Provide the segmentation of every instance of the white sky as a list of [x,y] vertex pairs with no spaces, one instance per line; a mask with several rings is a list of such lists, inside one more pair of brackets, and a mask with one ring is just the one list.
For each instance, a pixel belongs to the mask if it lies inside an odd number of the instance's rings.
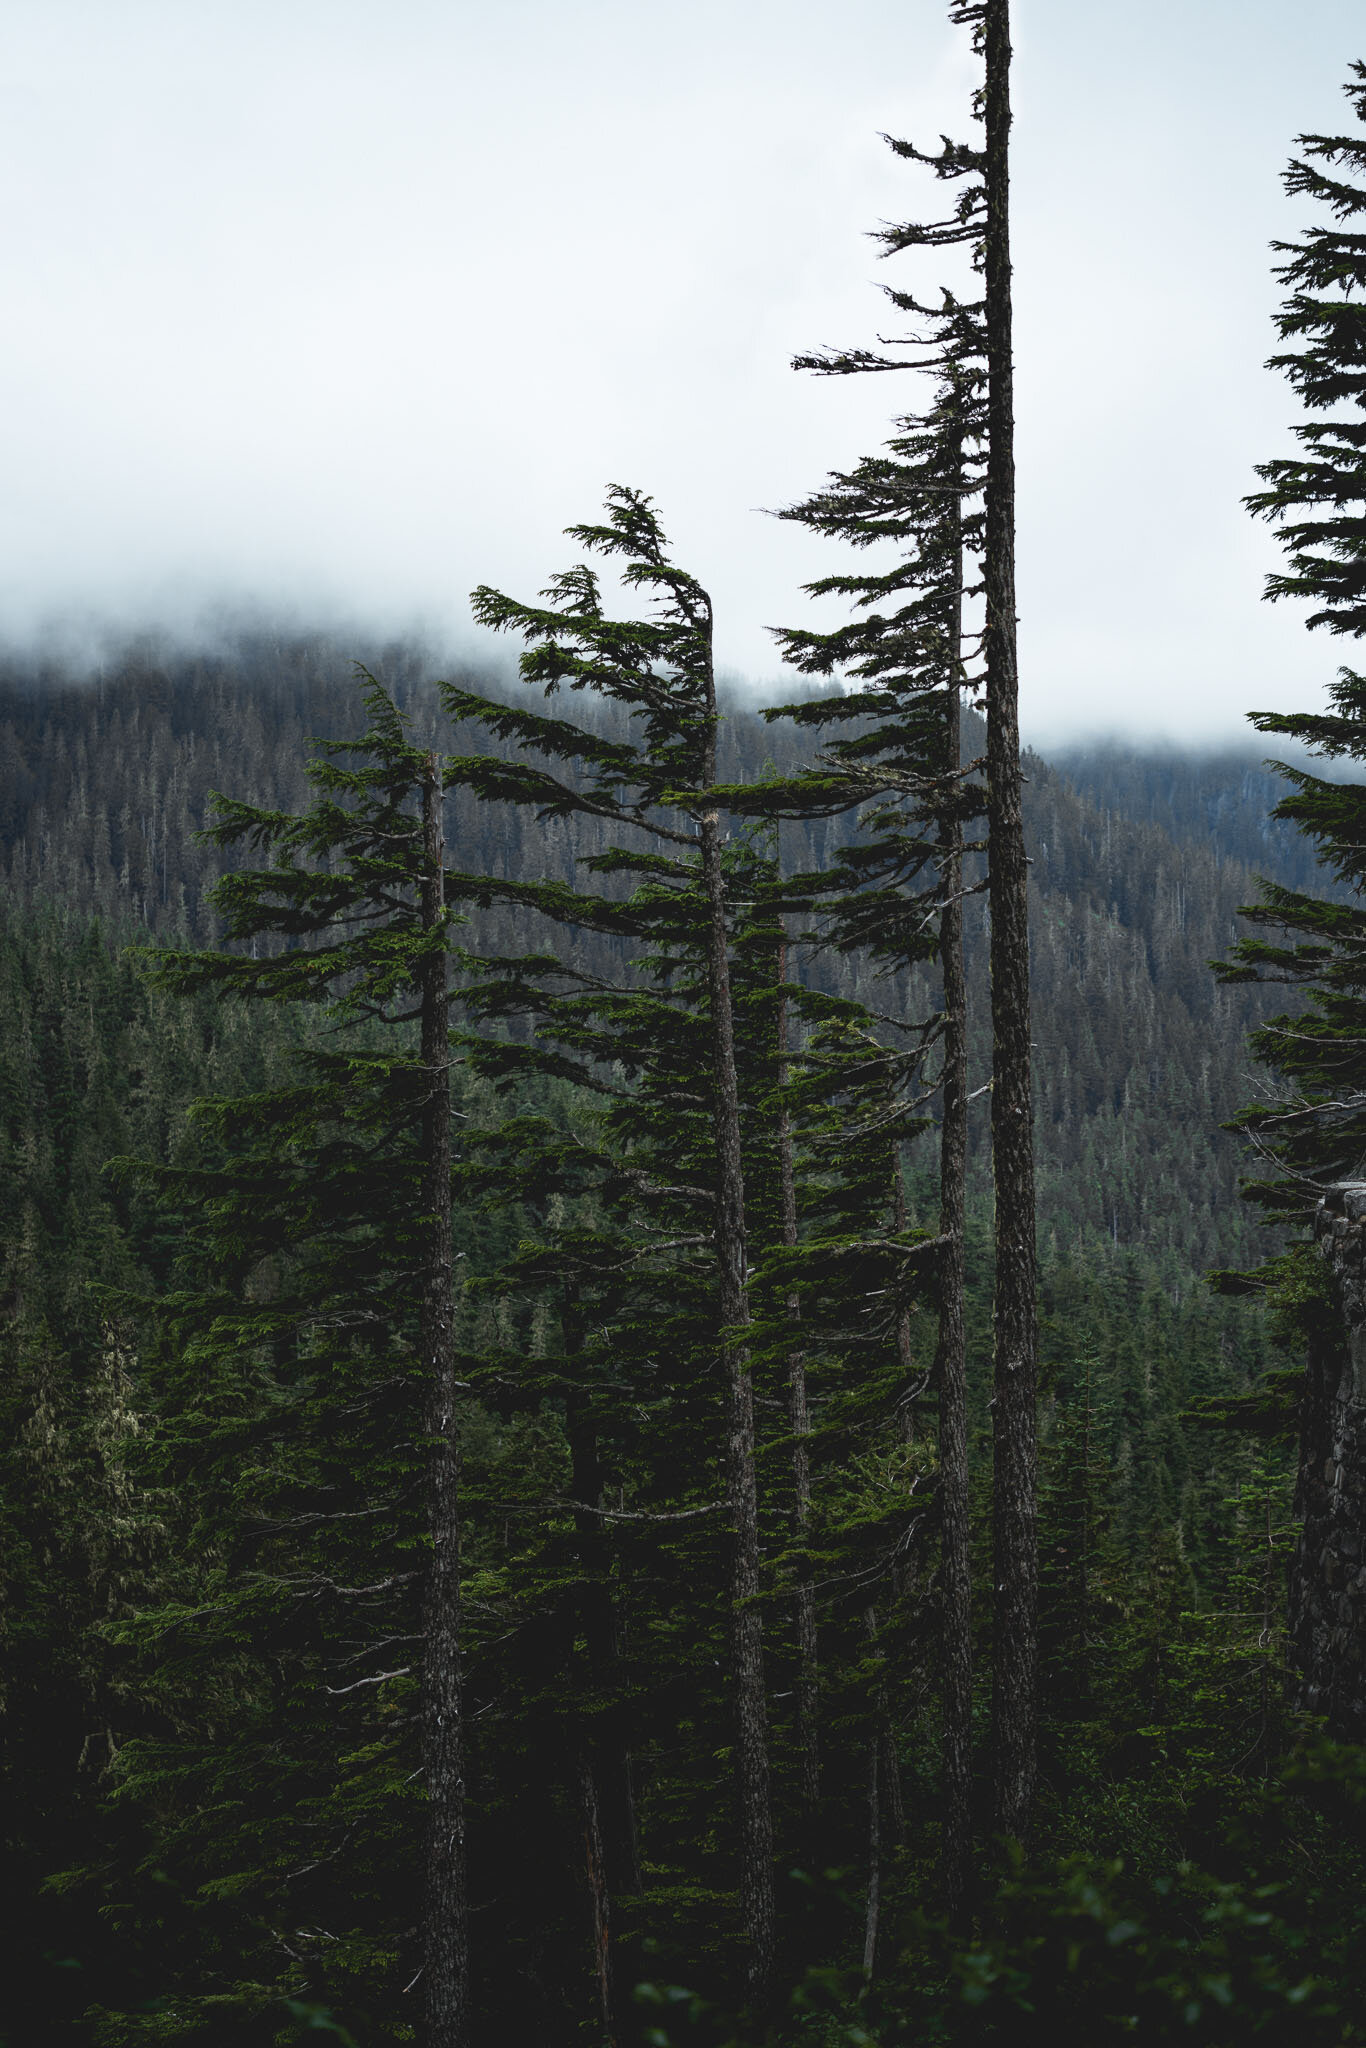
[[[878,445],[891,409],[915,403],[910,378],[819,381],[788,369],[795,350],[870,341],[885,317],[879,278],[934,287],[934,257],[878,262],[867,229],[935,211],[945,191],[894,160],[877,135],[965,133],[972,60],[930,0],[678,0],[668,7],[593,0],[8,0],[0,36],[0,381],[0,632],[18,636],[73,619],[184,622],[237,600],[370,626],[420,625],[448,646],[469,644],[467,589],[484,581],[527,597],[573,556],[559,529],[595,514],[608,480],[650,490],[686,564],[714,590],[723,664],[766,685],[779,674],[764,626],[817,619],[797,586],[834,565],[829,546],[762,515]],[[1254,462],[1288,450],[1293,395],[1260,366],[1273,345],[1268,241],[1295,228],[1278,179],[1296,131],[1344,126],[1347,62],[1366,51],[1360,0],[1017,0],[1015,235],[1022,690],[1026,733],[1038,740],[1109,726],[1199,738],[1234,732],[1245,708],[1316,703],[1344,648],[1258,596],[1277,550],[1240,508]]]

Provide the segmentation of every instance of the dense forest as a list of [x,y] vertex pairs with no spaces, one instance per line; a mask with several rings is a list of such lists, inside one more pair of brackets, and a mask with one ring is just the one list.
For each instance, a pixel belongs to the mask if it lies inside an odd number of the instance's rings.
[[[904,337],[798,360],[813,374],[926,373],[883,448],[781,512],[844,547],[815,592],[848,600],[846,625],[782,630],[783,689],[717,694],[711,602],[643,491],[615,485],[534,603],[480,585],[475,620],[522,643],[518,672],[259,627],[204,647],[131,641],[79,675],[35,656],[0,663],[0,1400],[0,1756],[9,1937],[0,2048],[302,2041],[680,2048],[1049,2040],[1346,2043],[1366,2035],[1360,1901],[1366,1877],[1366,1310],[1362,788],[1340,764],[1366,758],[1366,680],[1342,669],[1326,714],[1256,716],[1274,743],[1195,756],[1115,743],[1040,758],[1019,743],[1008,153],[1010,51],[1006,0],[951,0],[981,62],[977,140],[892,151],[951,192],[947,216],[878,230],[890,256],[963,249],[982,296],[889,286]],[[1289,563],[1269,593],[1313,600],[1312,626],[1366,633],[1366,453],[1361,190],[1366,144],[1311,135],[1287,176],[1329,219],[1283,251],[1285,371],[1311,417],[1248,503],[1279,526]]]
[[[1239,933],[1238,907],[1254,897],[1260,873],[1295,887],[1314,872],[1301,836],[1269,815],[1286,786],[1254,745],[1200,762],[1156,753],[1105,751],[1052,765],[1031,755],[1025,804],[1037,903],[1032,958],[1040,1021],[1040,1152],[1050,1184],[1045,1227],[1076,1249],[1093,1240],[1171,1244],[1184,1279],[1251,1254],[1253,1222],[1234,1198],[1239,1147],[1220,1130],[1250,1091],[1247,1030],[1267,1005],[1256,990],[1221,991],[1207,966]],[[414,648],[348,648],[314,635],[291,641],[250,641],[212,657],[131,650],[84,683],[12,665],[0,684],[4,739],[3,856],[8,904],[30,916],[51,905],[98,918],[114,941],[215,944],[224,928],[208,897],[226,862],[198,837],[217,789],[268,809],[303,803],[311,739],[333,740],[356,725],[358,659],[380,675],[424,742],[441,735],[441,709]],[[464,864],[490,874],[573,880],[576,861],[602,844],[590,820],[540,822],[457,794],[448,800],[447,838]],[[766,722],[742,700],[727,708],[725,772],[753,781],[802,759],[802,736]],[[813,954],[806,973],[881,1011],[890,1001],[877,966]],[[819,866],[842,825],[784,825],[784,860],[795,870]],[[932,1006],[932,962],[896,994],[914,1015]],[[968,952],[981,970],[985,923],[980,902],[968,904]],[[582,942],[586,963],[602,966],[609,950],[590,934]],[[976,1046],[973,1071],[987,1073],[985,1046]],[[498,919],[488,917],[486,937],[498,943]]]
[[[180,1657],[169,1614],[194,1608],[202,1562],[246,1540],[232,1518],[266,1510],[206,1474],[220,1453],[175,1446],[177,1389],[136,1305],[181,1280],[184,1215],[108,1169],[119,1158],[194,1169],[222,1142],[191,1106],[258,1094],[321,1040],[307,1011],[174,995],[148,981],[147,945],[210,946],[223,936],[209,893],[232,857],[197,837],[216,787],[270,812],[303,805],[311,743],[364,729],[352,650],[308,636],[193,655],[134,648],[83,682],[11,668],[4,680],[5,931],[6,1807],[20,1970],[8,2039],[55,2039],[93,2003],[110,2008],[91,2038],[214,2038],[213,2003],[234,1993],[225,2040],[271,1995],[335,2009],[358,2039],[387,2039],[394,2025],[357,2001],[373,1956],[338,1976],[261,1958],[244,1986],[225,1959],[261,1910],[242,1871],[210,1874],[222,1812],[204,1840],[197,1790],[166,1838],[172,1773],[130,1776],[140,1745],[227,1732],[190,1709],[225,1680]],[[1246,1032],[1269,1008],[1261,989],[1219,989],[1206,961],[1226,948],[1259,884],[1246,852],[1276,881],[1303,874],[1299,837],[1260,822],[1284,785],[1251,751],[1191,767],[1141,753],[1028,765],[1027,814],[1036,885],[1034,972],[1040,1185],[1046,1804],[1058,1844],[1100,1866],[1145,1844],[1152,1882],[1191,1845],[1175,1831],[1193,1779],[1246,1765],[1249,1797],[1279,1736],[1280,1583],[1290,1531],[1289,1446],[1204,1425],[1191,1411],[1262,1387],[1284,1365],[1259,1306],[1210,1294],[1205,1271],[1255,1260],[1264,1236],[1237,1197],[1238,1145],[1222,1128],[1250,1092]],[[539,2039],[576,2038],[593,2006],[590,1929],[549,1629],[565,1559],[573,1452],[542,1306],[499,1286],[536,1219],[467,1197],[455,1228],[464,1263],[462,1346],[487,1360],[462,1414],[470,1545],[481,1585],[471,1653],[472,1791],[485,1858],[476,1899],[498,1917],[475,1952],[499,2026]],[[822,1832],[808,1840],[792,1815],[794,1954],[816,1936],[837,1971],[866,1931],[869,1699],[885,1699],[884,1947],[896,1945],[936,1835],[927,1513],[908,1501],[929,1449],[915,1411],[831,1420],[815,1477],[822,1521]],[[716,1698],[681,1742],[678,1689],[696,1684],[716,1627],[706,1546],[620,1523],[611,1573],[645,1585],[667,1570],[670,1640],[641,1643],[628,1674],[644,1856],[659,1862],[619,1904],[622,1977],[724,1996],[726,1921]],[[602,841],[591,819],[556,828],[461,792],[446,798],[446,842],[461,869],[563,884]],[[968,1215],[969,1364],[976,1485],[986,1486],[990,1280],[986,1133],[973,1105]],[[813,993],[886,1013],[934,1008],[933,961],[894,990],[866,964],[811,949],[794,971]],[[362,649],[423,743],[450,744],[451,725],[414,649]],[[799,764],[802,743],[737,703],[726,714],[727,773],[749,781]],[[566,1088],[530,1078],[511,1098],[456,1068],[462,1117],[573,1116]],[[909,1224],[934,1222],[932,1131],[903,1144]],[[777,1659],[788,1659],[782,1485],[766,1547]],[[1161,1755],[1175,1768],[1133,1841],[1114,1825]],[[785,824],[783,858],[796,871],[822,860],[821,829]],[[773,1378],[758,1425],[776,1472],[789,1425]],[[575,964],[608,978],[621,948],[611,935],[583,935]],[[241,1827],[280,1826],[275,1795],[243,1782]],[[910,1389],[924,1381],[933,1339],[923,1304],[912,1316]],[[481,950],[515,943],[509,911],[472,912]],[[969,905],[967,951],[974,988],[985,972],[981,902]],[[876,1545],[907,1536],[909,1561],[883,1569]],[[979,1022],[969,1054],[976,1085],[989,1059]],[[217,1896],[223,1875],[241,1876],[244,1905]],[[621,1483],[642,1500],[645,1451]],[[284,2003],[258,2037],[288,2027]]]

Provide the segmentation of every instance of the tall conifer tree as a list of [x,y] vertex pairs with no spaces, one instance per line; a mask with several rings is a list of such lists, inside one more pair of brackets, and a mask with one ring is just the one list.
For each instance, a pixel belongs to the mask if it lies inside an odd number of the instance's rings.
[[[1293,787],[1275,813],[1301,827],[1339,888],[1332,900],[1270,884],[1244,914],[1268,934],[1238,943],[1221,978],[1285,983],[1308,994],[1307,1009],[1270,1019],[1253,1034],[1253,1050],[1281,1080],[1286,1092],[1241,1117],[1267,1171],[1245,1191],[1275,1219],[1303,1230],[1325,1188],[1366,1173],[1366,986],[1361,965],[1366,942],[1366,786],[1277,763]],[[1247,504],[1275,525],[1289,560],[1286,571],[1269,577],[1266,595],[1308,602],[1308,626],[1360,640],[1366,634],[1366,134],[1303,134],[1284,180],[1288,193],[1313,201],[1326,217],[1293,242],[1277,242],[1278,278],[1290,289],[1276,323],[1290,349],[1273,357],[1311,417],[1293,429],[1303,452],[1258,466],[1264,486]],[[1337,1345],[1311,1330],[1308,1386],[1303,1403],[1298,1511],[1304,1526],[1291,1577],[1291,1631],[1308,1696],[1351,1733],[1366,1722],[1366,1696],[1350,1628],[1321,1626],[1315,1616],[1340,1605],[1335,1585],[1354,1583],[1356,1553],[1365,1534],[1351,1505],[1363,1480],[1357,1474],[1335,1496],[1324,1474],[1342,1470],[1344,1417],[1333,1413],[1340,1363]],[[1257,730],[1295,739],[1329,761],[1366,763],[1366,676],[1344,666],[1331,689],[1327,713],[1252,713]],[[1288,1301],[1306,1296],[1303,1260],[1314,1256],[1303,1239],[1286,1264],[1274,1262],[1262,1277]],[[1358,121],[1366,124],[1366,64],[1357,62],[1345,90]]]
[[[440,759],[414,744],[387,693],[368,680],[369,729],[356,741],[328,743],[308,771],[317,793],[309,810],[295,816],[221,798],[211,835],[217,844],[268,856],[267,866],[230,873],[217,887],[228,940],[250,951],[160,954],[153,977],[178,993],[206,989],[237,1000],[316,1004],[352,1043],[345,1050],[313,1051],[303,1080],[250,1099],[200,1105],[200,1116],[227,1151],[222,1171],[147,1174],[169,1199],[198,1192],[204,1206],[190,1233],[200,1261],[190,1287],[160,1304],[160,1316],[207,1390],[166,1427],[224,1447],[280,1441],[273,1570],[263,1570],[266,1538],[257,1538],[258,1564],[230,1570],[201,1623],[225,1638],[266,1625],[272,1600],[313,1599],[316,1637],[329,1638],[306,1710],[326,1744],[320,1682],[342,1702],[410,1675],[411,1666],[372,1673],[371,1651],[352,1634],[366,1607],[378,1612],[377,1646],[413,1640],[407,1594],[414,1578],[401,1551],[378,1556],[368,1535],[376,1515],[405,1520],[393,1502],[338,1507],[337,1446],[351,1442],[355,1485],[389,1482],[403,1501],[425,1462],[427,1566],[421,1603],[421,1775],[427,1795],[427,1849],[422,1885],[425,2036],[432,2048],[463,2048],[468,2036],[468,1954],[464,1861],[464,1733],[461,1709],[458,1467],[451,1306],[451,1105]],[[296,1875],[301,1881],[337,1857],[358,1794],[346,1784],[344,1705],[335,1707],[338,1786],[299,1799],[320,1841]],[[355,1442],[373,1422],[383,1427],[362,1462]],[[214,1402],[243,1417],[232,1430],[214,1418]],[[244,1811],[237,1820],[247,1835],[258,1821]],[[240,1799],[266,1796],[246,1781]],[[372,1738],[386,1750],[382,1718]]]
[[[938,1263],[939,1339],[937,1354],[944,1760],[944,1876],[954,1912],[965,1895],[970,1848],[971,1596],[969,1563],[964,1256],[967,1143],[967,1005],[962,922],[964,824],[978,800],[963,779],[959,698],[969,675],[963,613],[966,552],[980,530],[980,514],[969,501],[980,487],[980,328],[972,310],[950,300],[928,322],[926,367],[940,378],[936,401],[927,413],[902,419],[886,450],[782,515],[859,546],[893,543],[902,557],[894,568],[822,578],[812,591],[852,597],[859,615],[833,633],[787,632],[779,639],[788,660],[809,674],[843,667],[859,686],[795,712],[803,722],[836,731],[823,750],[827,781],[815,780],[814,800],[828,803],[832,775],[844,801],[862,801],[867,838],[848,848],[824,882],[823,934],[841,948],[868,947],[885,970],[905,968],[935,949],[942,969],[940,1244]],[[862,354],[805,359],[827,375],[901,363]],[[866,728],[849,738],[839,731],[852,718]]]
[[[711,601],[701,585],[669,560],[664,534],[648,498],[615,486],[609,494],[607,523],[570,528],[571,535],[590,551],[623,561],[623,581],[653,603],[650,619],[617,621],[604,614],[596,575],[583,565],[554,578],[545,607],[527,606],[485,587],[474,593],[474,614],[485,625],[518,633],[528,642],[521,671],[548,690],[589,686],[625,705],[640,722],[641,746],[597,744],[577,729],[449,688],[445,700],[454,717],[473,717],[534,751],[575,761],[587,775],[579,790],[530,765],[468,760],[459,768],[468,785],[482,795],[540,802],[544,815],[591,814],[664,847],[662,876],[677,878],[681,861],[696,863],[689,878],[706,981],[712,1136],[715,1154],[713,1235],[720,1347],[727,1390],[726,1471],[731,1532],[730,1619],[741,1848],[741,1888],[750,1999],[759,2008],[768,1996],[774,1960],[775,1917],[768,1725],[760,1596],[760,1562],[745,1203],[727,899],[719,815],[708,792],[716,785],[718,714],[713,663]],[[652,857],[619,850],[617,865],[650,869]],[[523,900],[542,909],[553,908],[549,894],[528,892]],[[564,896],[558,905],[571,921],[578,912]]]
[[970,26],[984,63],[983,254],[987,383],[987,467],[984,503],[983,573],[986,614],[987,801],[991,927],[993,1176],[995,1192],[993,1745],[996,1829],[1019,1838],[1028,1828],[1037,1771],[1037,1326],[1027,867],[1022,812],[1015,576],[1015,482],[1010,209],[1011,50],[1008,0],[958,0],[952,15]]
[[[928,324],[910,361],[941,371],[941,394],[932,414],[904,419],[888,451],[786,514],[860,545],[890,538],[913,544],[901,564],[882,575],[823,578],[813,590],[851,595],[867,615],[843,633],[781,635],[787,658],[815,673],[846,665],[910,695],[914,731],[887,722],[891,706],[862,691],[798,714],[814,725],[872,712],[878,721],[868,736],[827,749],[832,760],[873,762],[916,792],[922,818],[940,810],[941,949],[945,975],[943,1290],[940,1357],[946,1647],[946,1795],[956,1867],[946,1875],[952,1899],[961,1898],[967,1797],[970,1660],[961,1251],[966,1150],[961,923],[961,816],[956,719],[962,667],[963,502],[980,485],[984,692],[987,717],[986,806],[991,927],[992,1088],[995,1236],[993,1759],[996,1827],[1017,1837],[1027,1829],[1037,1765],[1036,1314],[1027,868],[1022,823],[1014,571],[1013,365],[1009,225],[1009,24],[1007,0],[955,0],[950,18],[971,28],[985,68],[982,151],[945,141],[935,156],[895,141],[896,152],[963,186],[951,218],[881,231],[887,251],[966,245],[984,276],[983,301],[927,308],[912,294],[890,291],[892,302]],[[910,918],[902,892],[927,849],[908,867],[903,834],[900,875],[889,869],[850,924],[886,959],[903,948]],[[830,375],[903,368],[906,356],[859,350],[798,361]],[[919,587],[922,595],[887,618],[873,604]],[[865,863],[864,888],[887,856],[857,851],[845,864]],[[971,471],[965,460],[969,443],[985,444],[984,474]],[[938,719],[938,754],[926,729]]]

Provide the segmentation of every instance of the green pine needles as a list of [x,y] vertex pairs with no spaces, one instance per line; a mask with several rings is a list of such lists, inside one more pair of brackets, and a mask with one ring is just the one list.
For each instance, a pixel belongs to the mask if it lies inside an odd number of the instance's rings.
[[[161,1169],[124,1164],[179,1222],[177,1281],[148,1304],[157,1406],[146,1462],[179,1507],[179,1579],[166,1603],[129,1623],[123,1637],[143,1660],[151,1727],[121,1758],[121,1796],[163,1813],[144,1883],[172,1885],[185,1940],[155,2011],[111,2030],[109,2039],[217,2037],[285,1995],[316,1995],[378,2025],[373,1989],[398,1970],[464,1981],[462,1874],[447,1845],[460,1828],[458,1579],[450,1585],[454,1541],[447,917],[442,894],[439,762],[412,741],[386,692],[366,679],[367,728],[358,740],[326,745],[309,770],[317,798],[298,816],[221,801],[213,839],[267,858],[218,885],[229,938],[249,951],[155,955],[150,977],[165,990],[317,1009],[329,1029],[275,1086],[197,1105],[204,1163]],[[419,1779],[447,1833],[420,1876],[411,1850]],[[442,1894],[441,1927],[418,1935],[434,1888]]]
[[[1275,812],[1306,833],[1337,888],[1329,898],[1272,886],[1244,914],[1270,935],[1240,942],[1221,978],[1279,982],[1307,992],[1308,1008],[1267,1021],[1252,1040],[1259,1059],[1287,1084],[1282,1096],[1249,1109],[1240,1122],[1267,1168],[1249,1192],[1273,1216],[1301,1222],[1325,1185],[1366,1173],[1366,1105],[1361,1048],[1366,1006],[1361,960],[1366,921],[1359,899],[1366,880],[1366,802],[1361,784],[1277,763],[1294,787]],[[1305,135],[1285,177],[1286,190],[1314,201],[1328,218],[1293,242],[1273,245],[1287,259],[1275,273],[1291,290],[1277,323],[1283,339],[1300,345],[1270,360],[1284,371],[1310,417],[1293,429],[1305,453],[1260,466],[1265,488],[1248,499],[1250,508],[1276,525],[1290,568],[1268,580],[1268,598],[1296,597],[1311,604],[1308,626],[1358,638],[1366,634],[1366,240],[1358,225],[1366,210],[1366,135]],[[1366,677],[1343,667],[1326,713],[1253,713],[1257,730],[1297,740],[1331,763],[1366,760]],[[1358,64],[1345,91],[1359,121],[1366,122],[1366,67]]]

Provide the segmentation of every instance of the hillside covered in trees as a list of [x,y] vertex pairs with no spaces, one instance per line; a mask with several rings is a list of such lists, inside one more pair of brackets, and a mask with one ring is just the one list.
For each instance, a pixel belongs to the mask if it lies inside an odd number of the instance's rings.
[[[1052,1178],[1045,1225],[1075,1246],[1101,1235],[1115,1245],[1169,1243],[1188,1275],[1247,1256],[1250,1220],[1234,1199],[1239,1149],[1220,1132],[1254,1085],[1245,1037],[1267,999],[1217,988],[1207,967],[1239,934],[1238,906],[1253,899],[1261,873],[1289,886],[1305,882],[1313,866],[1301,835],[1269,817],[1285,786],[1253,742],[1244,751],[1195,762],[1159,750],[1028,761],[1027,823],[1038,905],[1032,968],[1040,1007],[1041,1146]],[[322,638],[255,640],[218,655],[129,654],[86,680],[12,666],[0,697],[6,898],[14,908],[100,918],[112,942],[215,943],[223,927],[207,896],[226,866],[223,853],[199,840],[216,789],[269,809],[299,806],[312,739],[336,739],[356,723],[355,661],[373,666],[423,739],[440,737],[443,722],[420,649],[347,649]],[[571,882],[577,860],[600,849],[601,836],[582,822],[536,821],[459,795],[448,801],[447,839],[471,871]],[[766,723],[742,701],[727,709],[725,773],[749,780],[794,769],[809,749],[800,734]],[[805,972],[878,1009],[888,1007],[875,970],[813,953]],[[784,861],[794,870],[820,865],[840,825],[784,826]],[[969,905],[969,948],[980,970],[984,956],[981,905]],[[928,1002],[928,982],[904,996],[913,1015]]]
[[[275,1086],[324,1031],[294,1008],[177,997],[150,984],[132,946],[212,944],[222,931],[207,894],[234,856],[199,839],[215,787],[271,812],[301,806],[311,742],[357,732],[363,708],[347,652],[304,638],[193,656],[135,651],[83,681],[11,671],[5,682],[5,1184],[7,1854],[24,1934],[13,2039],[55,2038],[91,2004],[154,2014],[167,1996],[187,2039],[228,1996],[229,2033],[264,1990],[229,1993],[267,1846],[239,1847],[221,1878],[176,1785],[189,1762],[146,1762],[171,1737],[226,1743],[235,1711],[254,1694],[249,1662],[211,1679],[185,1641],[204,1563],[232,1554],[235,1486],[209,1478],[223,1452],[173,1446],[160,1349],[132,1304],[185,1272],[179,1205],[108,1169],[120,1157],[198,1171],[221,1142],[189,1106]],[[1050,1834],[1071,1848],[1114,1851],[1113,1800],[1160,1754],[1172,1771],[1143,1836],[1157,1862],[1197,1845],[1168,1833],[1189,1781],[1267,1752],[1276,1719],[1276,1591],[1289,1534],[1288,1452],[1200,1424],[1191,1411],[1255,1391],[1281,1362],[1257,1306],[1210,1295],[1205,1270],[1256,1258],[1258,1233],[1236,1194],[1237,1148],[1220,1127],[1249,1095],[1246,1031],[1268,1008],[1258,989],[1219,989],[1206,962],[1228,947],[1258,880],[1246,861],[1250,793],[1276,792],[1252,753],[1173,773],[1160,755],[1028,763],[1027,821],[1037,896],[1034,954],[1043,1334],[1044,1796]],[[466,1282],[460,1345],[485,1360],[462,1419],[475,1602],[470,1706],[481,1996],[524,2037],[577,2039],[574,1984],[591,2010],[591,1955],[573,1827],[572,1761],[557,1720],[553,1613],[573,1541],[557,1502],[580,1497],[572,1416],[556,1386],[545,1303],[498,1281],[539,1210],[493,1208],[457,1192],[456,1241]],[[878,1370],[862,1417],[826,1416],[816,1468],[823,1682],[820,1825],[792,1809],[786,1854],[807,1885],[832,1965],[867,1913],[867,1699],[905,1697],[882,1734],[881,1855],[888,1916],[934,1850],[930,1539],[913,1480],[923,1458],[915,1406],[879,1415]],[[641,1859],[616,1909],[623,1972],[725,1997],[723,1845],[707,1847],[721,1810],[700,1693],[676,1722],[715,1620],[705,1521],[611,1524],[618,1572],[639,1582],[643,1639],[626,1652]],[[512,882],[568,884],[603,839],[592,820],[539,825],[514,806],[448,796],[445,835],[454,866]],[[975,1486],[985,1485],[990,1270],[984,1128],[974,1104],[969,1185],[969,1365]],[[794,943],[795,974],[817,997],[916,1014],[937,999],[929,962],[893,989],[866,965]],[[740,781],[796,771],[806,742],[739,703],[725,719],[726,774]],[[531,1076],[508,1096],[457,1063],[453,1082],[464,1125],[574,1114],[563,1086]],[[415,649],[364,650],[424,744],[450,745],[452,729]],[[619,1470],[625,1497],[646,1503],[696,1458],[660,1419]],[[775,1721],[792,1713],[782,1528],[767,1522],[765,1594],[776,1639]],[[909,1222],[933,1227],[932,1129],[904,1145]],[[771,1476],[790,1432],[781,1387],[764,1368],[757,1430]],[[579,969],[609,979],[621,970],[621,940],[587,932],[572,950]],[[489,908],[458,936],[494,952],[516,943],[515,911]],[[824,859],[823,826],[782,826],[783,865],[795,872]],[[347,2021],[373,1963],[354,1956],[325,1986]],[[1259,837],[1269,878],[1297,878],[1298,842],[1274,830]],[[929,1366],[933,1331],[922,1308],[910,1315],[907,1393]],[[360,1859],[371,1886],[403,1839],[393,1819]],[[974,988],[985,971],[980,898],[968,901],[967,955]],[[96,2039],[143,2038],[153,2020],[101,2021]],[[648,1618],[664,1584],[675,1649]],[[247,1787],[264,1823],[285,1794]],[[976,1086],[987,1061],[979,1020],[969,1052]],[[360,2039],[392,2024],[361,2004]],[[812,1380],[818,1409],[850,1397]],[[889,1528],[902,1562],[877,1562]],[[386,1896],[385,1923],[414,1910]],[[889,1674],[868,1693],[871,1655]]]

